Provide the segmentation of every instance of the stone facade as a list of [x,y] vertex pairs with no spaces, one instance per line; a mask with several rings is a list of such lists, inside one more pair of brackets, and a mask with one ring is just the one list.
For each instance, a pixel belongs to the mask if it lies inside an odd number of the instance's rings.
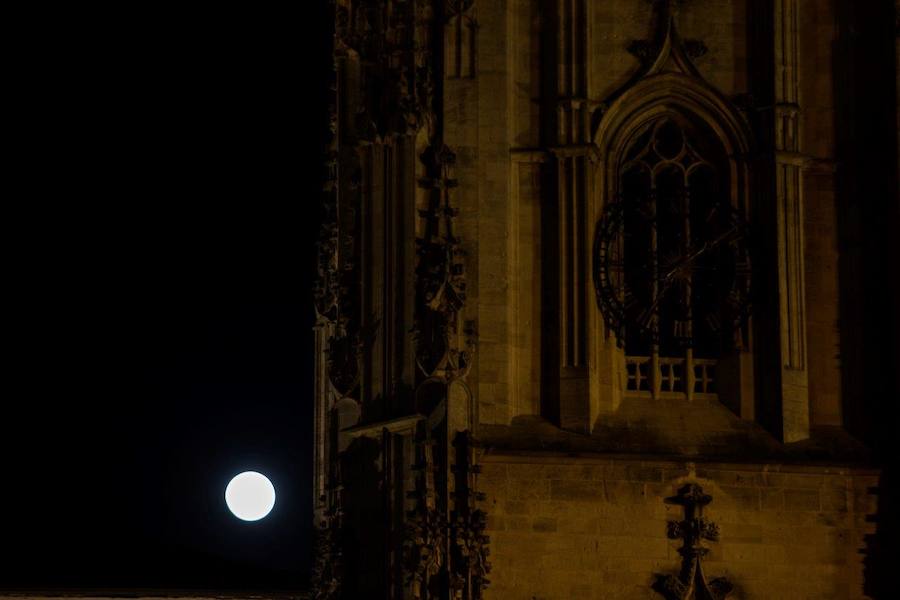
[[709,554],[702,560],[708,578],[723,576],[734,586],[734,598],[852,598],[861,596],[864,536],[873,529],[866,519],[876,508],[869,490],[877,483],[877,473],[841,468],[767,464],[705,463],[624,457],[570,457],[558,455],[488,453],[484,458],[480,484],[487,495],[488,528],[496,576],[488,598],[650,598],[656,579],[678,571],[680,541],[666,538],[667,522],[681,518],[681,506],[665,502],[685,483],[699,483],[712,499],[706,514],[719,526],[719,540],[709,544]]
[[[874,414],[863,390],[890,388],[891,370],[874,366],[886,356],[865,349],[857,322],[865,321],[851,286],[865,257],[846,244],[854,193],[842,177],[843,159],[854,147],[841,123],[853,99],[841,79],[856,64],[840,52],[852,27],[875,14],[850,10],[849,0],[619,0],[336,0],[331,144],[324,194],[316,327],[316,598],[540,599],[589,598],[861,598],[871,593],[865,561],[874,533],[880,480],[863,423]],[[896,177],[884,176],[870,213],[896,198]]]

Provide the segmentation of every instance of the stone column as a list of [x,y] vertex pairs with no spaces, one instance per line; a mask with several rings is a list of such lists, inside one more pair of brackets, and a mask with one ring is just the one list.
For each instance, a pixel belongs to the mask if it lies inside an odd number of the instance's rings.
[[328,327],[326,319],[319,318],[314,328],[314,469],[313,495],[314,521],[317,527],[324,519],[328,507],[325,496],[328,483],[329,458],[328,453],[328,435],[329,397],[328,380],[326,368],[325,346],[328,335],[327,331]]
[[589,162],[593,147],[590,141],[590,106],[587,98],[588,82],[588,25],[587,4],[585,0],[558,0],[556,4],[556,115],[555,145],[550,149],[555,158],[557,191],[559,316],[558,355],[559,376],[558,387],[560,427],[575,431],[590,432],[590,424],[587,336],[588,329],[587,302],[590,281],[587,272],[587,254],[589,247],[586,208],[592,169]]
[[799,141],[801,121],[798,76],[798,33],[799,21],[797,0],[776,0],[774,17],[775,31],[775,138],[776,230],[778,249],[779,342],[781,377],[780,387],[782,424],[781,436],[784,442],[803,440],[809,436],[809,407],[806,347],[806,315],[805,302],[803,216],[802,178]]
[[761,382],[759,421],[783,442],[799,441],[809,437],[809,406],[804,265],[805,248],[803,231],[804,215],[802,188],[802,170],[807,161],[801,150],[801,112],[798,80],[799,0],[773,0],[773,3],[759,3],[757,18],[760,33],[754,59],[758,60],[755,85],[759,95],[760,118],[758,134],[761,146],[754,219],[761,253],[754,275],[758,310],[754,314],[759,378]]

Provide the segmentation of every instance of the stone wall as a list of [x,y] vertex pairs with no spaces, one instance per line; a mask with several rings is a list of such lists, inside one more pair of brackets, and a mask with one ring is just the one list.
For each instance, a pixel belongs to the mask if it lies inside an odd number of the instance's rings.
[[683,519],[683,507],[665,502],[685,483],[698,483],[713,498],[704,515],[719,526],[720,541],[706,543],[711,553],[702,561],[707,578],[726,577],[735,586],[734,599],[862,598],[864,535],[872,530],[865,517],[874,512],[876,499],[870,492],[877,482],[876,472],[844,468],[769,464],[695,463],[684,461],[487,454],[481,460],[483,471],[479,479],[489,517],[493,570],[486,597],[507,600],[548,600],[576,598],[662,598],[651,587],[660,575],[676,574],[680,566],[679,541],[667,539],[667,521]]

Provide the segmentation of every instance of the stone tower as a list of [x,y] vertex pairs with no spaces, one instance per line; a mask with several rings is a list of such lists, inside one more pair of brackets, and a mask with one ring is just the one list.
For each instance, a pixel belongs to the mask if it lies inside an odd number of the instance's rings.
[[[678,598],[861,598],[868,592],[864,562],[876,512],[879,475],[864,439],[873,409],[862,396],[892,386],[889,358],[866,355],[865,301],[854,290],[873,285],[863,265],[871,256],[844,244],[858,194],[874,190],[866,215],[895,215],[897,137],[889,131],[882,172],[857,160],[843,120],[860,113],[858,100],[841,83],[856,64],[839,53],[850,29],[878,12],[854,13],[845,0],[335,0],[331,125],[316,299],[315,496],[317,536],[313,578],[315,598],[456,599]],[[896,91],[877,108],[896,122]],[[890,22],[883,28],[891,65],[895,32]],[[842,171],[881,178],[842,180]]]

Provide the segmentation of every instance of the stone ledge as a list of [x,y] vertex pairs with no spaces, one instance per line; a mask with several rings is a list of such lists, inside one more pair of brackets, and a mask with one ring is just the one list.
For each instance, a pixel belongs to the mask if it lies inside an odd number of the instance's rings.
[[479,462],[505,464],[606,465],[621,462],[638,463],[643,467],[648,467],[661,465],[665,468],[684,468],[689,465],[702,465],[703,468],[727,471],[743,471],[773,473],[808,474],[824,474],[842,476],[869,476],[876,477],[882,472],[878,467],[868,466],[754,461],[755,462],[722,462],[702,457],[674,457],[670,455],[624,454],[600,453],[596,454],[578,453],[564,453],[545,451],[502,450],[487,448],[479,458]]

